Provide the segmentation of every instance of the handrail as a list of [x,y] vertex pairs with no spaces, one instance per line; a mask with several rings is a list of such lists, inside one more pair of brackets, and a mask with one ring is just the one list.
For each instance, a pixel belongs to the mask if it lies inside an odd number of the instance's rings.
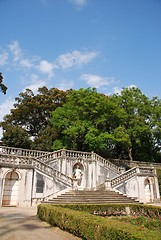
[[93,159],[97,161],[101,161],[99,162],[103,163],[104,166],[110,168],[111,169],[118,174],[120,173],[121,169],[121,168],[114,164],[109,161],[109,160],[102,157],[95,153],[93,153]]
[[132,177],[139,174],[143,175],[146,174],[146,175],[149,174],[147,175],[152,174],[156,174],[156,170],[152,167],[133,167],[135,168],[130,169],[123,173],[117,176],[112,179],[111,180],[111,186],[114,187],[115,187],[120,184]]
[[5,164],[10,164],[14,166],[18,166],[33,167],[47,175],[51,177],[55,177],[69,186],[72,186],[72,182],[73,182],[72,178],[71,178],[64,174],[60,172],[56,169],[48,165],[43,162],[40,161],[40,160],[29,157],[20,156],[4,154],[0,154],[0,163]]

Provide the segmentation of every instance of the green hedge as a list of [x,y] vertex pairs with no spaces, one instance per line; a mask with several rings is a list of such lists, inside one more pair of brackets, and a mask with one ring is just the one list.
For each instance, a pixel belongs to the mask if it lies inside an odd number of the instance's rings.
[[138,216],[152,217],[154,218],[161,217],[161,207],[154,206],[150,205],[138,204],[91,204],[65,204],[61,205],[58,205],[67,208],[74,209],[72,210],[84,211],[89,213],[98,215],[115,216],[121,216],[128,215],[128,211],[129,212],[131,216],[137,215]]
[[[151,240],[155,237],[155,240],[161,240],[161,231],[153,231],[146,229],[141,229],[140,227],[131,225],[130,223],[126,223],[126,224],[115,219],[109,218],[104,218],[97,216],[91,214],[87,212],[74,210],[72,209],[62,207],[57,205],[46,204],[42,204],[38,206],[37,213],[40,219],[47,222],[52,225],[60,227],[60,228],[80,237],[84,240],[124,240]],[[88,205],[85,209],[89,209],[89,207],[94,205]],[[78,204],[77,207],[78,209]]]

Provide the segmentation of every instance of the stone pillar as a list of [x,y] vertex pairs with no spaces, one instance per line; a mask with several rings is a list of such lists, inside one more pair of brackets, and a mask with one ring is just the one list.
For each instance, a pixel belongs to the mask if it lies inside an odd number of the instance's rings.
[[111,180],[110,179],[106,179],[105,184],[105,191],[112,191]]
[[156,177],[154,177],[154,202],[156,203],[160,203],[160,194],[159,189],[158,178]]
[[73,177],[72,182],[73,182],[72,187],[73,190],[78,190],[78,180],[74,178]]

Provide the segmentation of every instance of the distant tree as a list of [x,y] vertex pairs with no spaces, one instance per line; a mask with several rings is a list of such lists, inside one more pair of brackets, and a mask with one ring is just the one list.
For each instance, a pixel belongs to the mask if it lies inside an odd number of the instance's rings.
[[0,88],[3,93],[6,94],[7,88],[2,82],[3,82],[3,77],[1,71],[0,74]]

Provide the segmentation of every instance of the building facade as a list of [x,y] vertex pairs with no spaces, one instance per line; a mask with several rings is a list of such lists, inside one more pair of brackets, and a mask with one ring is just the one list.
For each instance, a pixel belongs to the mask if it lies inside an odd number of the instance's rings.
[[98,155],[92,152],[83,152],[67,150],[62,149],[58,151],[52,152],[37,151],[17,148],[13,148],[1,146],[0,149],[0,202],[1,206],[30,206],[41,202],[46,199],[57,196],[65,192],[72,190],[97,190],[101,188],[105,191],[117,191],[135,199],[142,203],[160,202],[160,196],[157,177],[156,170],[153,166],[149,167],[135,166],[127,171],[122,167],[118,167],[109,160],[105,159]]

